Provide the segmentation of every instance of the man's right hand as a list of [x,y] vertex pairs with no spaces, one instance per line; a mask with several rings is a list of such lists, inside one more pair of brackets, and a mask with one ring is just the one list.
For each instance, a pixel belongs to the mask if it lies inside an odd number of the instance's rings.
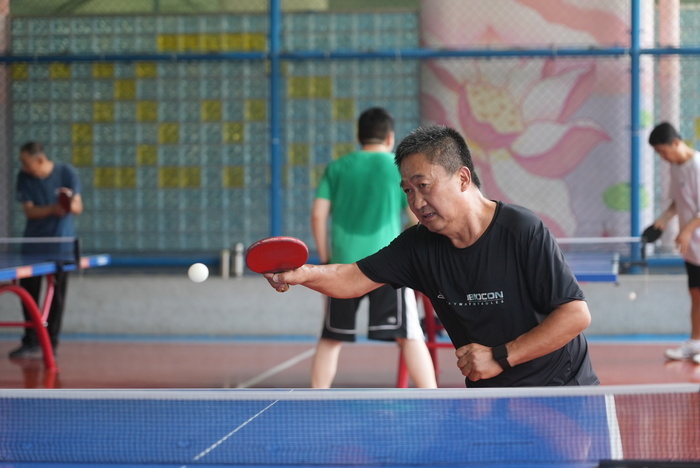
[[300,282],[296,276],[299,276],[295,273],[306,267],[303,266],[297,269],[284,272],[276,273],[267,273],[262,275],[267,279],[269,283],[273,288],[279,292],[286,292],[291,284],[300,284]]

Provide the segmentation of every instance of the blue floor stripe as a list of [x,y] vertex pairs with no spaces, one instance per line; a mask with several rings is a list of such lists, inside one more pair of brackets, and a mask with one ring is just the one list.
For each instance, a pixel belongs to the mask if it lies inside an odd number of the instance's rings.
[[[91,341],[118,342],[124,341],[139,342],[177,342],[212,343],[266,342],[275,343],[285,342],[294,343],[313,343],[317,341],[317,337],[310,335],[242,335],[224,336],[202,335],[150,335],[128,334],[95,334],[81,333],[79,334],[65,334],[61,336],[62,341],[70,342]],[[585,335],[590,343],[662,343],[686,341],[689,335],[669,334],[633,334],[631,335]],[[357,343],[372,343],[383,344],[384,342],[369,339],[365,336],[357,335]],[[17,340],[18,335],[6,334],[0,334],[0,340]],[[450,342],[445,336],[439,338],[438,342]]]

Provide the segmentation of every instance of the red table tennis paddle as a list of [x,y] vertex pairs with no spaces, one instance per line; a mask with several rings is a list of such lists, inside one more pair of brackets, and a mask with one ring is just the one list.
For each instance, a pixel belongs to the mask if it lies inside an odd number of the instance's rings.
[[307,262],[309,254],[308,248],[303,241],[296,238],[283,236],[264,238],[256,242],[247,249],[246,256],[246,262],[250,270],[257,273],[276,273],[295,269],[303,265]]
[[73,193],[71,189],[65,188],[60,188],[58,195],[58,204],[61,205],[66,212],[69,213],[71,212],[71,205]]

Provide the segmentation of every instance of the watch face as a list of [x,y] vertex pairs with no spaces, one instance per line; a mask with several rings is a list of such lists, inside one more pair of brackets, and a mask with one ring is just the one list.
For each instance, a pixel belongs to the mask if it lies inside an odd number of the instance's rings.
[[495,346],[492,350],[493,355],[495,360],[499,360],[505,358],[507,358],[508,354],[507,349],[504,345]]
[[507,359],[508,355],[507,349],[505,345],[499,345],[492,349],[494,360],[496,360],[503,369],[507,369],[511,367]]

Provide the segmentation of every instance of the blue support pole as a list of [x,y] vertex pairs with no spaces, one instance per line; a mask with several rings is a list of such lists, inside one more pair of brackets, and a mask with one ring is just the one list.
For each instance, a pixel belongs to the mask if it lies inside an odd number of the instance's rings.
[[[640,86],[641,80],[640,76],[641,72],[640,60],[641,54],[640,42],[641,26],[641,0],[631,0],[631,47],[630,52],[631,66],[630,74],[631,78],[630,107],[630,154],[631,158],[630,175],[630,236],[638,236],[641,231],[640,224],[641,202],[641,154],[640,150],[641,94]],[[633,256],[641,256],[638,249],[633,249]]]
[[281,112],[280,96],[281,82],[281,60],[280,56],[281,44],[281,0],[270,0],[269,5],[269,51],[270,77],[269,81],[270,89],[269,109],[270,137],[270,164],[271,174],[270,197],[270,236],[276,236],[281,235],[282,229],[282,167],[281,134],[280,116]]

